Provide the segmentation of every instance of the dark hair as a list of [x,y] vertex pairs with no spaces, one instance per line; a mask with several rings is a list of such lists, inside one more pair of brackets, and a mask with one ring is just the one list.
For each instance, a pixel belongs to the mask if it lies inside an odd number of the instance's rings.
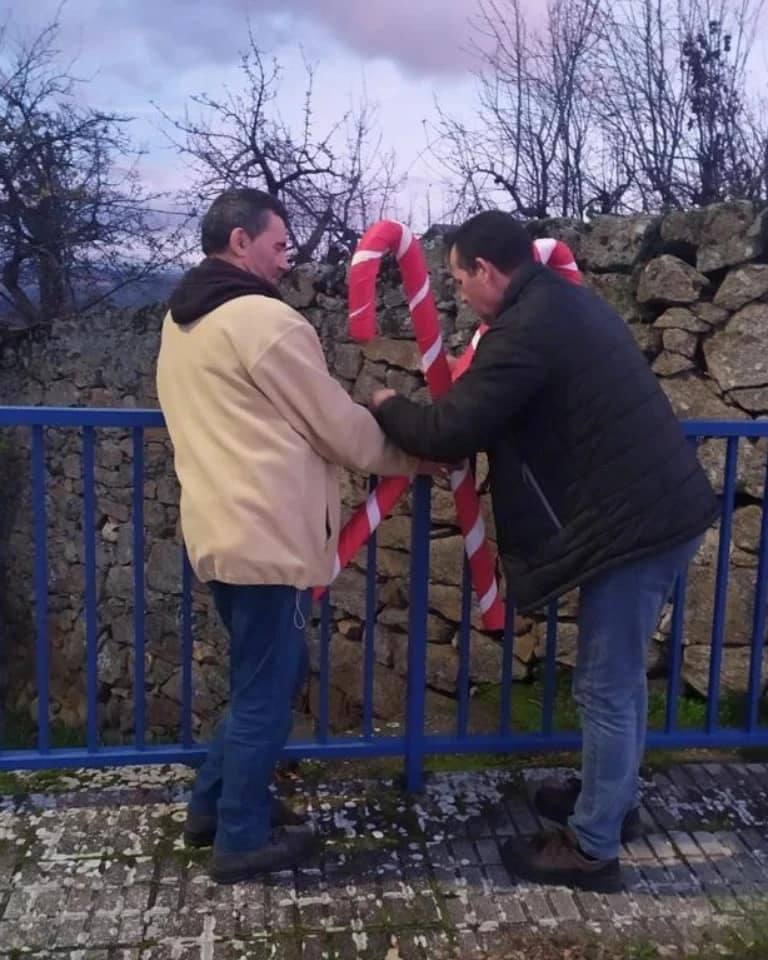
[[499,210],[490,210],[479,213],[468,220],[445,238],[449,250],[455,248],[459,265],[463,269],[473,273],[476,268],[476,259],[481,258],[487,260],[504,273],[509,273],[519,266],[532,261],[533,257],[531,237],[525,227],[511,215]]
[[232,230],[239,227],[245,230],[252,239],[264,231],[268,221],[268,213],[272,212],[287,223],[287,214],[284,206],[277,198],[263,191],[250,188],[233,188],[219,195],[212,203],[202,220],[201,233],[202,249],[206,257],[221,252],[227,249]]

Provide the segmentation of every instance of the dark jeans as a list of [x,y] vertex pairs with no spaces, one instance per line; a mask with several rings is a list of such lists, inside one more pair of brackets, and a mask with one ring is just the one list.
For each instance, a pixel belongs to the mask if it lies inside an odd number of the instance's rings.
[[216,848],[232,852],[248,852],[259,848],[268,841],[270,830],[270,784],[278,758],[290,734],[292,723],[292,704],[306,677],[308,662],[304,625],[309,613],[310,594],[285,586],[245,586],[212,582],[211,586],[216,608],[230,636],[230,707],[217,731],[194,785],[190,805],[195,812],[217,816]]
[[583,737],[581,794],[569,823],[585,852],[602,860],[618,856],[621,824],[626,813],[638,804],[638,776],[645,745],[648,708],[646,666],[648,645],[675,580],[695,554],[703,538],[698,538],[663,552],[615,568],[581,586],[577,659],[573,683],[574,697],[580,709]]

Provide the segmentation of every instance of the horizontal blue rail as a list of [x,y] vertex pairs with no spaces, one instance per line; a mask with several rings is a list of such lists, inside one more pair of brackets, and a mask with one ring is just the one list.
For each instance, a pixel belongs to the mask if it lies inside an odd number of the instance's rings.
[[[165,426],[159,410],[21,407],[0,407],[0,427],[26,430],[30,454],[30,482],[35,553],[33,595],[35,622],[36,746],[4,750],[0,731],[0,770],[174,762],[198,763],[207,748],[194,737],[193,649],[195,628],[192,595],[192,574],[184,550],[178,551],[181,594],[179,617],[180,697],[177,742],[159,744],[148,735],[145,656],[149,649],[145,620],[145,525],[144,521],[145,431]],[[513,682],[516,642],[513,598],[506,598],[506,626],[501,642],[501,668],[497,730],[483,733],[472,732],[472,609],[468,566],[464,562],[462,603],[457,645],[455,724],[440,734],[429,730],[427,669],[429,602],[431,481],[420,477],[415,483],[412,513],[406,694],[397,731],[388,735],[376,729],[375,692],[377,642],[377,543],[374,537],[367,547],[365,617],[361,646],[361,729],[358,735],[337,736],[332,733],[333,590],[319,608],[316,715],[314,736],[289,743],[284,754],[292,758],[338,758],[403,757],[408,785],[415,790],[422,784],[425,757],[432,754],[559,751],[579,748],[579,732],[557,729],[559,608],[553,602],[547,612],[541,672],[542,683],[539,730],[517,728],[513,719],[515,701],[527,688]],[[693,440],[724,440],[725,454],[721,496],[722,510],[715,566],[708,695],[701,729],[680,726],[679,709],[682,678],[687,577],[681,575],[675,587],[668,645],[665,712],[662,729],[649,731],[649,747],[683,748],[768,746],[768,726],[761,725],[760,702],[766,683],[762,668],[767,626],[768,580],[768,467],[766,463],[751,625],[751,642],[744,723],[738,727],[720,727],[721,673],[725,648],[732,532],[737,491],[740,443],[768,437],[768,421],[701,421],[684,421],[685,432]],[[132,742],[114,745],[103,742],[100,720],[99,685],[99,617],[95,480],[98,428],[124,429],[132,442],[133,659],[132,676]],[[51,725],[51,669],[55,667],[49,637],[49,525],[55,522],[56,501],[48,497],[46,438],[49,428],[79,430],[82,442],[84,666],[86,718],[81,746],[54,747]]]

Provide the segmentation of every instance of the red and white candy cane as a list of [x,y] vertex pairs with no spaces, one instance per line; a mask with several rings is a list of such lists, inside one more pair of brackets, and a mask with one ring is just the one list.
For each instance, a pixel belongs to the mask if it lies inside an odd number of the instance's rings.
[[[422,358],[422,364],[432,396],[439,396],[470,364],[478,342],[487,327],[481,325],[463,355],[449,369],[422,248],[406,226],[392,221],[382,221],[370,229],[359,243],[350,270],[349,296],[351,333],[356,340],[371,340],[376,332],[375,309],[375,282],[382,256],[389,250],[395,253],[400,266]],[[494,561],[485,537],[485,529],[471,473],[467,464],[451,475],[451,483],[484,626],[490,630],[502,629],[504,616],[494,572]],[[409,486],[410,477],[386,478],[350,519],[341,533],[332,580],[359,550]],[[534,257],[574,282],[582,281],[569,247],[559,241],[545,239],[534,241]],[[315,593],[320,596],[325,588],[318,588]]]
[[[382,257],[388,251],[394,252],[400,268],[427,385],[433,397],[439,397],[451,387],[452,377],[443,345],[441,328],[422,247],[406,225],[394,221],[381,221],[369,229],[358,245],[351,263],[349,281],[350,331],[355,340],[366,341],[376,336],[375,285]],[[485,535],[485,527],[472,473],[467,464],[451,473],[451,484],[473,584],[485,628],[491,630],[503,629],[504,612],[495,575],[494,559]],[[341,536],[337,561],[340,570],[403,493],[409,482],[409,478],[385,478],[366,502],[364,517],[354,539]],[[362,543],[356,544],[361,532],[363,536]]]

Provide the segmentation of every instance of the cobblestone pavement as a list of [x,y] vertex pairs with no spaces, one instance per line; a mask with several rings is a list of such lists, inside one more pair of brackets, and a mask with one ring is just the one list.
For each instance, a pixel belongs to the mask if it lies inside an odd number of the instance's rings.
[[668,956],[706,927],[733,923],[768,904],[768,764],[705,764],[674,767],[648,781],[643,812],[646,836],[624,849],[625,890],[608,896],[511,884],[500,863],[498,843],[508,836],[540,828],[527,799],[539,778],[570,772],[533,770],[523,775],[500,771],[432,775],[424,795],[407,800],[392,781],[298,782],[294,801],[306,806],[324,842],[322,853],[302,870],[269,876],[262,882],[223,887],[208,881],[205,852],[185,850],[181,841],[185,797],[191,774],[184,768],[135,768],[50,776],[41,792],[41,775],[17,778],[14,794],[0,797],[0,959],[9,960],[23,954],[90,960],[234,960],[238,958],[374,958],[378,960],[545,956],[526,944],[546,943],[563,934],[579,939],[646,938]]

